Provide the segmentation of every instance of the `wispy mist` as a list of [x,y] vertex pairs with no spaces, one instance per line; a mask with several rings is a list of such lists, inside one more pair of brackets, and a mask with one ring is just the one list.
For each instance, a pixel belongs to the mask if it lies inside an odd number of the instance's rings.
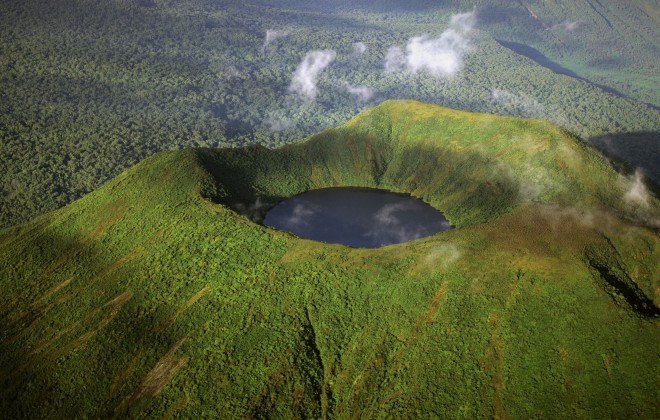
[[508,108],[516,111],[523,116],[539,118],[545,114],[545,108],[537,101],[533,98],[524,94],[516,94],[504,89],[495,89],[491,91],[491,95],[494,101]]
[[579,21],[567,20],[566,20],[561,23],[557,24],[554,25],[549,28],[551,31],[562,30],[567,32],[571,32],[579,28],[582,24],[583,23]]
[[264,43],[261,50],[265,52],[267,47],[273,42],[279,38],[282,38],[288,36],[288,32],[287,31],[279,30],[268,29],[266,32]]
[[644,183],[644,174],[640,169],[636,169],[635,173],[629,180],[629,187],[624,196],[625,201],[630,204],[638,205],[644,207],[648,207],[649,201],[649,193]]
[[366,86],[355,86],[348,84],[346,86],[346,90],[360,102],[366,102],[370,100],[374,95],[375,91],[371,88]]
[[527,163],[524,169],[525,179],[521,180],[519,187],[519,198],[524,201],[532,201],[536,200],[545,193],[556,188],[556,183],[553,178],[553,177],[544,167]]
[[295,124],[293,120],[279,112],[275,112],[271,111],[263,121],[265,125],[270,131],[275,132],[281,132],[293,127]]
[[[495,180],[501,180],[505,184],[510,183],[517,186],[517,195],[519,200],[527,202],[535,201],[546,192],[555,187],[555,183],[546,169],[540,166],[525,164],[523,169],[515,170],[503,161],[499,160],[493,164],[491,178]],[[525,175],[522,177],[516,176],[519,172]]]
[[523,93],[514,93],[504,89],[493,89],[490,94],[494,101],[502,106],[512,115],[520,116],[524,117],[550,120],[564,127],[571,129],[575,128],[566,115],[558,106],[544,106],[534,98]]
[[426,255],[423,260],[424,265],[429,265],[435,268],[439,267],[446,268],[450,264],[459,259],[462,253],[457,246],[451,243],[444,243],[434,247],[429,254]]
[[471,43],[469,35],[475,24],[475,11],[454,15],[447,29],[437,38],[433,38],[427,34],[411,38],[408,42],[404,50],[397,46],[390,47],[386,55],[385,64],[385,72],[407,72],[414,73],[425,71],[436,77],[451,76],[456,74],[462,68],[464,55],[470,50]]
[[540,213],[554,231],[573,225],[578,226],[582,228],[591,229],[597,226],[603,227],[611,223],[611,216],[605,212],[595,212],[591,209],[572,207],[567,207],[552,204],[539,207]]
[[245,204],[241,203],[237,203],[231,206],[234,211],[247,217],[254,222],[258,223],[262,222],[264,209],[270,206],[269,203],[264,202],[261,197],[257,197],[254,203]]
[[368,49],[367,45],[363,42],[357,42],[353,44],[353,48],[355,55],[361,55],[365,53]]
[[289,87],[289,91],[297,95],[301,99],[308,101],[313,101],[318,93],[317,84],[318,75],[333,61],[336,55],[335,51],[328,50],[322,51],[313,51],[308,53],[301,62],[294,73],[292,81]]
[[238,69],[234,66],[228,66],[225,71],[226,71],[227,78],[234,78],[242,76],[242,74],[239,69]]

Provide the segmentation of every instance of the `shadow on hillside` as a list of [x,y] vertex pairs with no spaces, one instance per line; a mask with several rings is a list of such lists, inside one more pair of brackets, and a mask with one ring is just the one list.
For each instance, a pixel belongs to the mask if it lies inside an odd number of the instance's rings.
[[539,37],[528,29],[530,28],[520,24],[531,20],[531,16],[524,6],[515,2],[501,2],[501,4],[480,4],[477,9],[478,17],[478,21],[480,25],[506,25],[509,30],[521,36],[527,35],[527,37],[533,36],[537,38]]
[[[125,269],[123,256],[106,260],[107,250],[94,238],[64,238],[52,232],[48,223],[33,222],[4,232],[0,240],[0,249],[18,249],[14,253],[4,252],[5,264],[0,266],[0,271],[12,266],[21,267],[16,271],[0,272],[5,303],[0,313],[0,411],[9,418],[27,418],[95,416],[103,416],[112,411],[127,394],[133,391],[138,378],[128,377],[117,385],[116,392],[105,395],[107,383],[123,371],[131,360],[141,353],[176,341],[171,330],[159,331],[157,337],[153,333],[155,318],[139,315],[140,305],[136,301],[135,272]],[[171,313],[174,309],[162,304],[158,312]],[[77,366],[75,360],[98,365]],[[78,399],[93,394],[94,400]],[[95,392],[86,391],[84,387],[93,387]]]
[[660,133],[656,132],[638,132],[634,133],[624,133],[607,135],[588,139],[586,142],[595,147],[611,160],[615,167],[621,172],[627,175],[631,175],[635,172],[636,168],[640,168],[650,180],[655,181],[648,186],[655,191],[656,195],[660,197]]
[[[557,74],[564,75],[586,82],[606,92],[622,98],[628,98],[627,95],[609,86],[597,83],[585,77],[579,75],[573,71],[554,62],[544,55],[544,54],[532,47],[521,43],[499,40],[496,41],[504,47],[509,49],[534,61],[541,66],[551,70]],[[655,109],[660,109],[658,106],[648,103],[644,103],[648,106]]]
[[208,185],[206,189],[201,191],[202,196],[216,203],[224,205],[256,223],[261,223],[266,214],[269,210],[288,196],[277,194],[271,194],[259,186],[257,179],[264,176],[264,172],[271,165],[277,165],[279,160],[275,157],[268,157],[277,153],[277,152],[262,146],[255,145],[238,148],[214,149],[199,149],[198,154],[199,162],[213,179],[213,185]]
[[585,256],[589,265],[598,273],[596,280],[599,285],[615,302],[624,304],[632,310],[642,316],[650,318],[656,318],[660,317],[660,309],[655,304],[631,278],[627,271],[619,253],[608,239],[598,244],[590,245],[585,251]]
[[269,209],[284,199],[311,189],[334,187],[360,187],[383,188],[397,192],[412,194],[436,206],[457,226],[483,223],[507,212],[519,203],[521,186],[511,170],[497,160],[473,151],[458,152],[430,145],[418,144],[393,152],[392,146],[394,142],[374,140],[361,134],[322,134],[305,143],[274,150],[253,146],[237,149],[199,149],[199,161],[212,178],[214,184],[202,189],[202,195],[212,201],[226,206],[256,222],[260,222]]
[[532,47],[527,45],[515,42],[501,40],[497,40],[498,43],[504,47],[511,50],[516,53],[524,56],[534,61],[538,64],[549,69],[558,74],[565,75],[582,80],[587,80],[582,78],[576,73],[554,62],[545,56],[544,54]]
[[[71,261],[84,261],[89,270],[97,271],[92,253],[88,247],[56,236],[47,232],[48,225],[33,222],[7,231],[0,239],[0,247],[8,249],[20,249],[20,256],[27,262],[20,271],[22,279],[11,275],[5,277],[2,285],[4,297],[12,304],[4,305],[0,313],[0,386],[2,397],[0,407],[5,415],[15,418],[44,416],[44,412],[35,411],[39,405],[48,406],[59,397],[59,381],[47,375],[50,351],[57,352],[58,348],[49,346],[49,341],[57,342],[57,330],[65,332],[68,328],[48,319],[59,302],[71,304],[64,298],[75,286],[68,284],[62,272]],[[7,255],[7,263],[17,263],[19,253]],[[31,393],[25,392],[30,383],[37,384]],[[17,287],[19,280],[22,287]]]
[[498,160],[473,151],[459,153],[445,149],[440,149],[427,146],[420,146],[403,150],[401,160],[407,164],[387,167],[385,180],[390,183],[396,183],[407,192],[417,191],[421,194],[428,195],[425,199],[450,203],[451,209],[440,209],[457,218],[467,220],[469,224],[485,223],[507,212],[520,203],[521,183],[514,177],[514,173]]

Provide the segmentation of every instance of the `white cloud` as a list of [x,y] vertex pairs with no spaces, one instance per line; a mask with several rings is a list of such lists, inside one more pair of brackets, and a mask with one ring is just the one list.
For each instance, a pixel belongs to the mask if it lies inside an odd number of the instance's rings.
[[366,52],[368,48],[364,42],[357,42],[353,44],[354,53],[357,55],[361,55],[365,53]]
[[334,60],[336,53],[330,49],[323,51],[313,51],[308,53],[303,59],[294,73],[292,81],[289,87],[289,91],[298,95],[301,99],[309,101],[314,100],[318,92],[316,84],[319,73],[323,70]]
[[411,38],[408,42],[404,52],[402,48],[395,46],[389,48],[385,60],[385,72],[393,72],[404,71],[415,73],[425,70],[435,77],[451,76],[455,74],[462,68],[464,55],[470,50],[471,44],[468,35],[475,23],[475,11],[454,15],[447,29],[437,38],[432,38],[427,34]]
[[276,40],[276,39],[285,37],[289,34],[288,33],[287,31],[268,29],[266,32],[265,40],[263,45],[262,47],[262,51],[265,51],[267,46]]
[[462,53],[466,47],[465,39],[456,32],[451,30],[442,34],[440,38],[436,39],[431,39],[426,35],[414,38],[407,44],[407,57],[408,67],[414,72],[425,70],[434,75],[451,75],[457,73],[462,65]]
[[346,90],[352,95],[360,102],[367,102],[372,98],[375,93],[373,89],[366,86],[355,86],[348,84],[346,86]]

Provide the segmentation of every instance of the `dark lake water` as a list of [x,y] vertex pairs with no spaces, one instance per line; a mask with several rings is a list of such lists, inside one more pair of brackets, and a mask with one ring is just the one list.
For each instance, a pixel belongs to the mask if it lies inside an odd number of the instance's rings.
[[407,195],[394,193],[382,190],[361,188],[330,188],[309,191],[285,200],[273,208],[266,214],[263,223],[268,226],[293,233],[302,238],[326,242],[343,244],[359,248],[372,248],[405,242],[431,235],[450,228],[450,225],[439,211],[418,199]]

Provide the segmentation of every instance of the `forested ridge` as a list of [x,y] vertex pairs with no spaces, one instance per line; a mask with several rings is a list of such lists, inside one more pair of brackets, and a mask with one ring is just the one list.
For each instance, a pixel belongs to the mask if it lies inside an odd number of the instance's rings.
[[[273,147],[297,141],[321,129],[337,125],[385,99],[410,98],[466,110],[550,119],[586,139],[624,133],[656,133],[660,127],[657,69],[658,11],[647,2],[599,2],[596,6],[564,4],[554,7],[541,2],[475,2],[419,2],[414,6],[402,6],[405,2],[320,2],[312,5],[299,1],[134,1],[58,0],[46,2],[13,0],[4,2],[0,20],[0,227],[17,224],[79,198],[145,157],[162,150],[202,146],[234,146],[257,144]],[[473,12],[475,22],[463,39],[467,43],[460,70],[450,76],[437,77],[426,72],[386,72],[384,63],[392,46],[402,48],[416,36],[439,37],[452,26],[452,15]],[[294,72],[309,51],[333,51],[334,59],[318,76],[318,93],[312,101],[299,99],[289,88]],[[266,46],[267,30],[279,34]]]
[[[0,410],[6,418],[378,418],[658,418],[660,281],[659,201],[639,184],[616,172],[603,157],[558,126],[545,121],[469,113],[411,101],[386,101],[343,124],[281,148],[195,148],[154,154],[76,202],[0,233]],[[397,245],[366,249],[306,240],[253,222],[247,216],[256,208],[266,209],[284,197],[331,186],[361,186],[408,193],[441,210],[456,229]]]

